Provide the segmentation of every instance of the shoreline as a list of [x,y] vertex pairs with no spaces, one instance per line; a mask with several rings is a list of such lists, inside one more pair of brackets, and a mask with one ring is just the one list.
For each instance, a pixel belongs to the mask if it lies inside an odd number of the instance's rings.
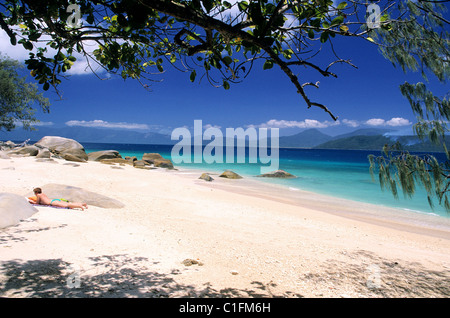
[[[233,180],[218,178],[211,182],[198,179],[201,173],[191,171],[158,169],[144,170],[128,166],[112,166],[90,161],[77,166],[67,165],[65,160],[55,159],[55,163],[37,162],[31,157],[0,160],[0,191],[26,195],[33,187],[50,183],[60,183],[83,188],[115,199],[125,204],[124,208],[114,209],[91,206],[85,211],[55,209],[40,205],[36,214],[14,226],[0,230],[0,296],[5,297],[312,297],[450,297],[450,238],[444,230],[425,227],[421,233],[419,224],[403,229],[395,219],[390,222],[369,218],[375,207],[328,198],[307,192],[293,191],[288,193],[279,187],[246,179]],[[74,272],[79,269],[81,288],[67,288],[66,281]],[[368,282],[374,273],[380,276],[379,284],[373,289]],[[194,260],[193,265],[186,265],[185,260]]]
[[[216,178],[211,182],[205,182],[200,179],[198,183],[204,186],[219,189],[238,194],[238,193],[301,207],[305,207],[318,210],[325,213],[382,226],[408,231],[419,234],[426,234],[450,240],[450,218],[435,215],[420,211],[410,211],[406,209],[391,207],[379,204],[375,204],[322,194],[306,190],[300,189],[293,190],[288,186],[281,184],[272,183],[268,181],[259,180],[255,177],[244,177],[244,179],[234,180],[223,180],[217,176],[221,173],[215,172],[207,172],[203,169],[195,169],[181,168],[179,171],[181,176],[200,175],[203,171]],[[338,204],[339,208],[333,208],[334,204]]]
[[[350,196],[340,195],[336,195],[331,193],[327,193],[315,192],[319,190],[311,189],[312,190],[306,189],[298,188],[294,185],[293,187],[279,183],[266,180],[261,182],[265,184],[271,184],[283,186],[287,189],[291,188],[295,188],[300,191],[304,191],[317,194],[323,196],[330,197],[334,198],[338,200],[342,199],[344,200],[353,201],[359,204],[367,204],[371,205],[380,206],[384,209],[393,209],[400,210],[407,213],[430,215],[432,216],[435,215],[442,218],[450,220],[450,212],[446,214],[445,210],[440,210],[436,212],[432,210],[427,210],[428,206],[421,206],[422,210],[417,209],[416,211],[412,205],[407,203],[408,199],[403,199],[405,206],[397,206],[395,201],[389,204],[385,204],[374,202],[369,201],[371,200],[358,200]],[[201,172],[209,171],[209,167],[201,167],[197,168],[190,166],[182,166],[177,166],[178,169],[198,171]],[[255,180],[256,175],[241,174],[244,178],[249,179]],[[220,170],[218,169],[211,172],[213,174],[219,174],[225,170]],[[342,149],[318,149],[321,150],[339,151]],[[357,150],[351,150],[349,151],[367,152],[367,150],[355,149]],[[87,152],[96,151],[99,149],[93,150],[87,150]],[[297,149],[304,149],[309,150],[306,148],[294,148]],[[441,208],[438,204],[437,207],[439,209]],[[164,146],[170,147],[170,145],[166,145]],[[381,188],[377,189],[381,192]],[[230,170],[234,170],[231,167]],[[327,192],[330,192],[329,188]],[[292,149],[290,148],[284,148],[287,149]],[[398,202],[402,201],[400,200]]]

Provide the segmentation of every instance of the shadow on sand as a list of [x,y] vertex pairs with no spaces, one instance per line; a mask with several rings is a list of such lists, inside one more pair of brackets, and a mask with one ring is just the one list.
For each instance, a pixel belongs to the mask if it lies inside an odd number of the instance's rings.
[[[68,263],[58,259],[36,260],[23,262],[15,260],[0,263],[0,273],[2,277],[0,284],[0,297],[22,297],[57,298],[86,297],[126,298],[130,297],[145,298],[195,297],[277,297],[271,293],[270,284],[264,284],[260,282],[252,282],[253,289],[242,289],[228,288],[221,290],[216,290],[206,283],[201,288],[177,283],[176,276],[182,273],[178,270],[173,270],[168,273],[160,273],[153,270],[147,270],[145,267],[159,264],[142,257],[130,257],[126,255],[107,255],[90,258],[94,270],[99,268],[100,273],[96,274],[89,273],[90,271],[77,270]],[[300,297],[302,296],[290,294],[289,296]],[[284,297],[288,295],[279,295],[279,297]]]

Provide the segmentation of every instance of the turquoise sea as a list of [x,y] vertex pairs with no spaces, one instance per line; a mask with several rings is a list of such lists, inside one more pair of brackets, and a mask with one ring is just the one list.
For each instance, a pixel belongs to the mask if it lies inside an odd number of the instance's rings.
[[[299,189],[341,198],[402,209],[406,212],[429,214],[450,218],[450,213],[436,203],[433,209],[429,206],[425,190],[419,188],[412,198],[405,198],[401,192],[396,200],[390,191],[382,191],[376,174],[373,179],[369,171],[369,163],[367,158],[369,154],[380,155],[380,152],[372,151],[346,150],[328,150],[279,148],[279,169],[284,170],[298,177],[289,179],[256,178],[263,182],[275,183],[285,186],[291,190]],[[87,152],[102,150],[118,150],[122,156],[135,156],[140,160],[144,153],[158,152],[165,158],[171,159],[172,146],[168,145],[107,144],[93,143],[82,143]],[[195,169],[204,172],[215,172],[220,173],[228,169],[248,178],[254,178],[261,173],[261,163],[249,163],[248,154],[246,154],[245,163],[219,163],[209,164],[205,162],[199,163],[187,163],[175,164],[178,168]],[[433,154],[444,161],[443,154]]]

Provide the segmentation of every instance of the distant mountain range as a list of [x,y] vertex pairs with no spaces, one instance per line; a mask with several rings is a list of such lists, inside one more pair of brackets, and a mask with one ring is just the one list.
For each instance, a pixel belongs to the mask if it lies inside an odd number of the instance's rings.
[[[368,128],[356,130],[350,133],[334,136],[327,135],[316,129],[309,129],[294,135],[279,137],[279,147],[287,148],[340,149],[373,150],[381,150],[385,144],[392,144],[398,141],[403,145],[406,150],[413,151],[420,151],[439,152],[443,149],[427,141],[421,141],[417,136],[396,136],[388,134],[394,130]],[[37,141],[45,136],[59,136],[74,139],[80,142],[140,144],[174,145],[178,140],[173,141],[169,135],[152,132],[143,132],[123,130],[117,130],[86,127],[66,127],[62,128],[44,127],[38,127],[38,131],[28,131],[21,129],[17,129],[11,132],[0,132],[0,140],[5,140],[23,141],[29,139],[33,141]],[[204,141],[205,145],[210,141]]]
[[310,148],[319,149],[343,149],[366,150],[381,150],[387,144],[392,144],[399,142],[405,150],[411,151],[438,152],[442,152],[442,148],[428,141],[422,141],[416,136],[399,136],[388,134],[394,132],[393,130],[370,128],[365,129],[359,129],[352,132],[332,137],[321,132],[316,129],[309,129],[292,136],[280,137],[280,147]]
[[83,127],[65,127],[61,128],[45,127],[41,126],[35,131],[28,131],[21,129],[17,129],[13,131],[5,133],[0,133],[0,140],[4,139],[19,141],[30,139],[33,141],[37,141],[46,136],[59,136],[76,140],[81,143],[85,142],[102,143],[113,143],[136,144],[165,144],[169,145],[174,144],[169,135],[151,132],[144,132],[125,130],[118,130],[101,128]]

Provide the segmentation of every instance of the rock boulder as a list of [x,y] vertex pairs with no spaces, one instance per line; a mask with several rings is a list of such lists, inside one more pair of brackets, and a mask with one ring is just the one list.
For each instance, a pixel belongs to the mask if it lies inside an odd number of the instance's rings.
[[106,150],[102,151],[92,152],[88,154],[88,160],[91,161],[99,161],[103,159],[109,159],[122,158],[118,151],[112,150]]
[[[83,161],[87,161],[88,157],[82,145],[76,141],[72,139],[62,137],[54,136],[45,136],[34,145],[37,147],[42,148],[46,148],[52,153],[68,160],[74,161],[76,160]],[[65,154],[70,155],[65,158]],[[78,159],[74,159],[75,156]]]
[[36,156],[39,152],[39,148],[35,146],[24,146],[26,147],[22,147],[14,149],[7,154],[14,155],[33,156]]
[[259,177],[264,177],[281,178],[295,178],[297,177],[285,171],[281,170],[276,170],[278,171],[275,171],[263,174],[258,176]]
[[243,177],[239,175],[232,171],[228,170],[224,171],[219,177],[221,177],[231,179],[240,179]]
[[154,160],[159,159],[165,159],[158,153],[144,153],[142,159],[144,161],[146,161],[151,164],[154,164]]
[[204,173],[198,178],[201,179],[202,179],[206,181],[211,181],[215,180],[207,173]]
[[49,158],[51,157],[51,153],[48,149],[44,148],[43,149],[39,149],[39,153],[37,154],[36,158]]
[[3,228],[14,225],[38,212],[38,209],[37,209],[29,203],[25,197],[16,194],[6,193],[0,193],[0,228]]
[[154,159],[153,161],[154,167],[157,167],[170,169],[174,169],[173,163],[168,159],[163,158],[161,159]]

